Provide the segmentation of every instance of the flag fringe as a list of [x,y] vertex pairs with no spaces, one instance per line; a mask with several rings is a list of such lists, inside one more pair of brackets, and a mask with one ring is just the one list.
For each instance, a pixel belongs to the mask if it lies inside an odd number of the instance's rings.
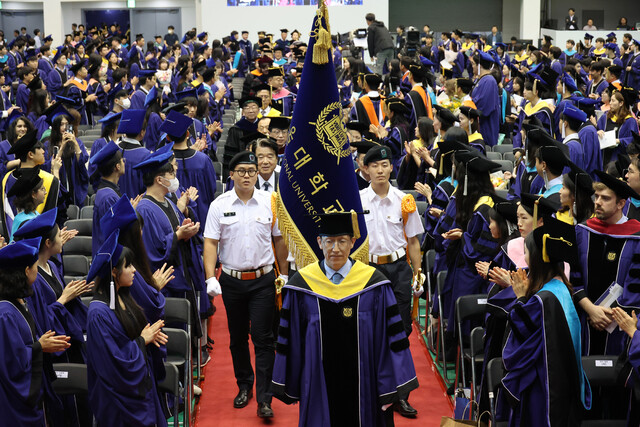
[[[319,28],[315,31],[316,39],[313,49],[312,63],[319,65],[326,64],[329,62],[328,53],[332,46],[331,36],[329,28],[328,10],[326,5],[323,0],[321,5],[317,12],[317,22]],[[324,18],[324,26],[322,21]]]

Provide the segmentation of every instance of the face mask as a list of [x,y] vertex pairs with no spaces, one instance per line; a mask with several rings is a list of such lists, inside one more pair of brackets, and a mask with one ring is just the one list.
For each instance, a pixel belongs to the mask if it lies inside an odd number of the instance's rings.
[[122,100],[122,108],[125,109],[125,110],[130,108],[131,104],[131,103],[130,99],[126,98]]
[[165,186],[163,183],[162,185],[166,187],[169,192],[170,193],[174,193],[178,190],[179,186],[179,181],[177,177],[170,179],[167,180],[171,183],[170,184],[169,186]]
[[171,30],[168,30],[169,35],[170,34],[173,34],[173,30],[169,29]]

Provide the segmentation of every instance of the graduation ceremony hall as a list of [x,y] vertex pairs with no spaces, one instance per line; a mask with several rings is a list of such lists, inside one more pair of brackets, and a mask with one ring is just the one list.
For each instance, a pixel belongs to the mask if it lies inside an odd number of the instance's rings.
[[0,425],[20,427],[409,427],[413,426],[640,427],[640,9],[634,0],[498,0],[445,2],[430,0],[17,0],[0,4]]

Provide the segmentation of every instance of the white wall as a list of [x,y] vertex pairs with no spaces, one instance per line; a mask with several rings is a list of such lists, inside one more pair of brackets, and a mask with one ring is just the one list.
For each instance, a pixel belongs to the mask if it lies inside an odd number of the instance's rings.
[[[227,0],[202,0],[202,22],[205,31],[209,32],[210,38],[220,38],[229,34],[234,30],[239,32],[246,30],[250,32],[249,37],[253,42],[257,42],[257,31],[262,30],[273,33],[275,38],[280,38],[279,28],[286,28],[290,31],[296,29],[302,33],[301,40],[308,41],[314,14],[317,8],[316,6],[300,6],[278,7],[259,6],[249,7],[227,7]],[[364,0],[362,6],[329,6],[329,13],[330,25],[332,34],[348,32],[357,28],[366,28],[366,23],[364,17],[369,12],[376,14],[376,19],[389,25],[389,8],[387,0]]]

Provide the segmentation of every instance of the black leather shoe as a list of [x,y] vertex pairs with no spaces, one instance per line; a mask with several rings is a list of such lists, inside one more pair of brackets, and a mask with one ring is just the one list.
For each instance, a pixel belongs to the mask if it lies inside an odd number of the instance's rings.
[[258,403],[257,415],[261,418],[271,418],[274,416],[273,411],[270,404],[265,402],[261,402],[263,403]]
[[233,404],[235,408],[241,408],[246,407],[253,394],[253,391],[249,389],[250,390],[240,390],[236,397],[235,398]]
[[416,416],[418,412],[416,409],[411,406],[407,400],[402,399],[398,401],[398,402],[394,404],[394,410],[402,415],[402,416],[411,418],[416,417]]

